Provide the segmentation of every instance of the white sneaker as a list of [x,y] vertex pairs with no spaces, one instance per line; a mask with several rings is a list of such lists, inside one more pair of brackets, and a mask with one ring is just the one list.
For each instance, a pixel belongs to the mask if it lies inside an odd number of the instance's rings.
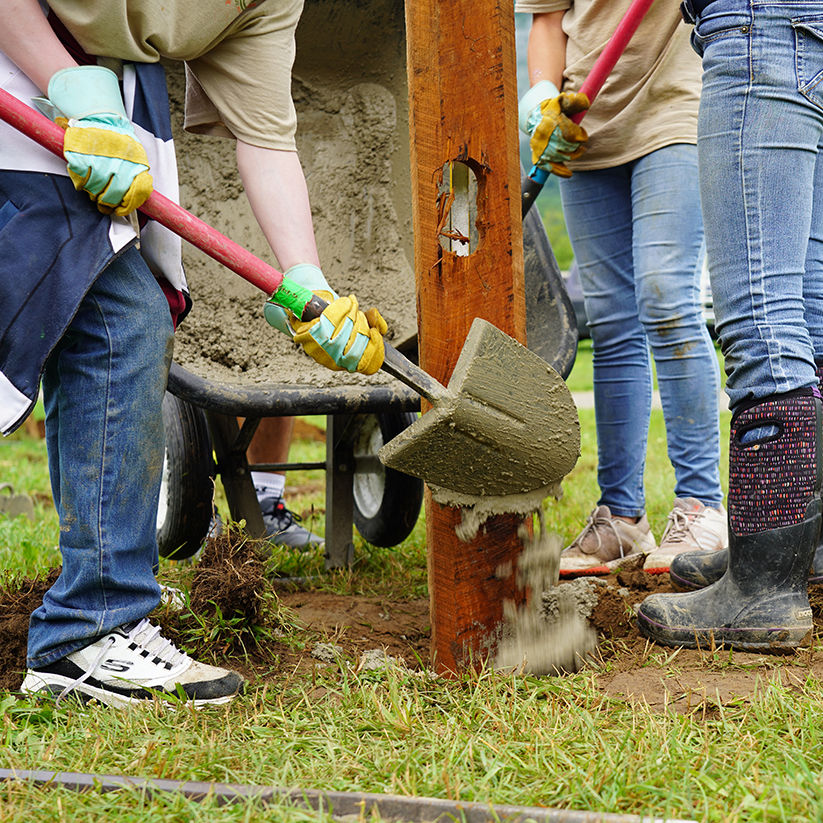
[[199,663],[193,660],[160,635],[160,629],[145,620],[121,627],[88,646],[41,668],[28,670],[20,690],[32,694],[47,692],[56,696],[58,702],[69,694],[76,694],[84,703],[94,699],[101,703],[119,708],[152,702],[155,694],[168,695],[172,703],[182,699],[191,701],[195,707],[227,703],[243,690],[244,679],[236,672]]
[[185,596],[182,590],[178,588],[160,583],[161,595],[160,605],[169,607],[176,610],[182,610],[185,606]]
[[570,545],[561,553],[559,575],[567,577],[586,575],[606,575],[635,558],[654,549],[656,544],[645,513],[636,524],[631,524],[619,518],[613,517],[608,506],[602,505],[595,508],[589,516],[586,525]]
[[270,541],[276,545],[307,551],[312,548],[324,548],[325,543],[324,538],[310,531],[302,525],[300,516],[290,510],[285,506],[282,496],[274,496],[265,489],[256,489],[266,531],[266,535]]
[[669,515],[666,528],[658,548],[649,553],[644,563],[644,571],[654,574],[668,572],[673,558],[681,553],[691,551],[716,551],[728,547],[728,530],[726,510],[722,507],[718,509],[704,505],[694,498],[677,498],[674,502],[674,507]]

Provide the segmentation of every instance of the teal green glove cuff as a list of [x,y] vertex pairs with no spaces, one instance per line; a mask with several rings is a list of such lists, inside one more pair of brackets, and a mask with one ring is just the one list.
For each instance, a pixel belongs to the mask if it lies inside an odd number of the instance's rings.
[[[313,292],[320,291],[326,291],[332,294],[334,301],[339,297],[328,284],[320,268],[311,264],[297,264],[284,272],[284,276]],[[295,334],[290,321],[290,314],[282,307],[275,303],[267,302],[264,307],[264,315],[267,322],[275,328],[291,337]]]
[[345,348],[349,340],[354,324],[350,318],[346,318],[337,335],[334,335],[335,327],[325,315],[320,317],[320,322],[311,327],[310,335],[338,366],[352,373],[357,372],[357,367],[369,342],[370,338],[366,335],[358,333],[354,342],[348,352],[344,353]]
[[294,332],[290,325],[287,313],[281,306],[268,300],[264,305],[264,316],[269,325],[281,332],[288,335],[293,338]]
[[556,128],[552,134],[546,146],[537,163],[537,166],[550,172],[550,168],[545,168],[553,163],[564,163],[569,160],[569,156],[579,148],[580,143],[572,143],[564,139],[560,133],[560,129]]
[[552,99],[558,96],[559,92],[555,85],[547,80],[539,82],[530,88],[524,95],[519,104],[519,128],[530,137],[542,117],[540,105],[543,101]]
[[319,291],[327,291],[333,294],[336,300],[338,296],[329,285],[320,268],[312,264],[296,264],[288,269],[284,274],[289,279],[314,292]]
[[120,90],[118,78],[111,70],[98,66],[83,66],[61,70],[54,74],[49,82],[48,93],[49,102],[67,119],[79,120],[97,115],[114,115],[128,122]]

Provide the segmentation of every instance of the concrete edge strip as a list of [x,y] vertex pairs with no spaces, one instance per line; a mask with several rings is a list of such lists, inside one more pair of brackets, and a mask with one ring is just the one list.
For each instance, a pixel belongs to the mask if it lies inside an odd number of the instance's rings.
[[559,823],[697,823],[692,820],[667,819],[595,812],[464,802],[424,797],[406,797],[384,794],[280,788],[254,785],[214,783],[143,778],[131,776],[15,769],[0,769],[0,781],[18,780],[41,786],[59,786],[76,791],[96,790],[106,792],[127,788],[145,791],[150,794],[164,792],[178,793],[198,803],[211,797],[221,806],[253,800],[267,806],[280,804],[329,813],[334,816],[356,815],[365,816],[376,810],[384,820],[404,821],[408,823],[443,823],[456,820],[462,823]]

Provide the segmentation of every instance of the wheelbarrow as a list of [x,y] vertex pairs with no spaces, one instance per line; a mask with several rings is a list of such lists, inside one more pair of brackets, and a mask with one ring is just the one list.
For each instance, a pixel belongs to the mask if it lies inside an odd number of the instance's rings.
[[[372,0],[358,5],[335,0],[307,4],[300,23],[293,84],[298,108],[298,147],[315,211],[313,218],[325,274],[340,291],[355,291],[363,306],[378,306],[396,335],[391,342],[414,360],[416,324],[411,223],[411,187],[403,5],[395,0]],[[306,468],[297,464],[249,466],[245,451],[262,416],[326,415],[327,423],[326,459],[310,468],[326,469],[326,564],[329,569],[349,565],[353,550],[352,525],[370,543],[389,547],[403,542],[419,517],[423,486],[418,480],[384,468],[376,456],[380,446],[412,423],[420,409],[419,397],[398,382],[346,384],[336,372],[322,385],[301,386],[291,375],[302,367],[281,367],[282,348],[268,361],[279,376],[270,383],[236,384],[231,374],[214,379],[194,361],[178,358],[171,371],[166,401],[167,459],[158,531],[161,553],[194,554],[206,536],[211,518],[214,473],[223,481],[232,520],[245,520],[251,533],[263,534],[263,523],[248,471]],[[528,346],[566,378],[573,366],[578,340],[574,311],[536,209],[524,222]],[[175,131],[184,200],[190,210],[264,258],[271,253],[262,237],[237,234],[254,221],[242,198],[227,184],[222,170],[233,164],[229,141],[211,140]],[[195,298],[195,310],[182,326],[183,334],[213,336],[218,358],[230,357],[235,326],[208,328],[209,313],[231,303],[234,316],[243,316],[242,332],[262,326],[259,292],[244,293],[240,279],[184,246],[184,260]],[[169,67],[172,107],[182,107],[184,83],[178,67]],[[222,282],[220,295],[210,303],[210,293]],[[247,418],[240,429],[236,417]]]
[[[398,545],[409,536],[419,517],[423,499],[423,482],[382,465],[376,454],[382,446],[414,422],[420,409],[420,396],[399,382],[386,386],[332,386],[327,388],[281,383],[250,386],[205,379],[174,363],[171,368],[163,412],[166,435],[166,456],[158,519],[158,542],[161,556],[180,560],[194,555],[207,537],[213,512],[214,479],[219,475],[224,487],[232,521],[245,520],[250,535],[263,537],[265,530],[250,471],[326,470],[325,564],[327,569],[350,567],[354,551],[352,525],[368,543],[386,548]],[[566,379],[576,356],[578,333],[573,308],[540,218],[535,211],[526,217],[524,231],[528,337],[530,348],[552,365]],[[326,460],[312,463],[249,464],[245,454],[262,417],[313,415],[326,415]],[[239,427],[237,417],[246,418]]]
[[[246,520],[246,530],[254,537],[264,537],[265,529],[250,471],[326,470],[325,564],[327,569],[348,567],[352,564],[354,549],[352,524],[368,543],[388,548],[405,541],[416,524],[423,502],[423,482],[382,465],[377,456],[378,449],[414,421],[420,406],[419,396],[404,386],[363,389],[348,387],[322,390],[309,386],[274,384],[251,388],[208,381],[173,363],[163,409],[166,438],[166,455],[158,520],[158,543],[161,556],[180,560],[194,555],[207,535],[212,517],[215,474],[222,479],[232,521]],[[326,414],[326,456],[323,462],[270,464],[249,464],[245,454],[262,417],[313,415]],[[246,418],[239,427],[237,417]]]

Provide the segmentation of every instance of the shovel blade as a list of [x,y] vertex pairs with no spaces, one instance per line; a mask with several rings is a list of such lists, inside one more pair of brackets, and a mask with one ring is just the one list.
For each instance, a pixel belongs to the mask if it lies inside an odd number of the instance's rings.
[[379,450],[379,457],[386,466],[423,479],[429,484],[470,496],[502,496],[531,492],[553,485],[572,470],[579,456],[580,430],[576,407],[567,386],[558,373],[542,359],[491,324],[479,318],[474,321],[456,365],[445,398],[437,399],[426,414]]

